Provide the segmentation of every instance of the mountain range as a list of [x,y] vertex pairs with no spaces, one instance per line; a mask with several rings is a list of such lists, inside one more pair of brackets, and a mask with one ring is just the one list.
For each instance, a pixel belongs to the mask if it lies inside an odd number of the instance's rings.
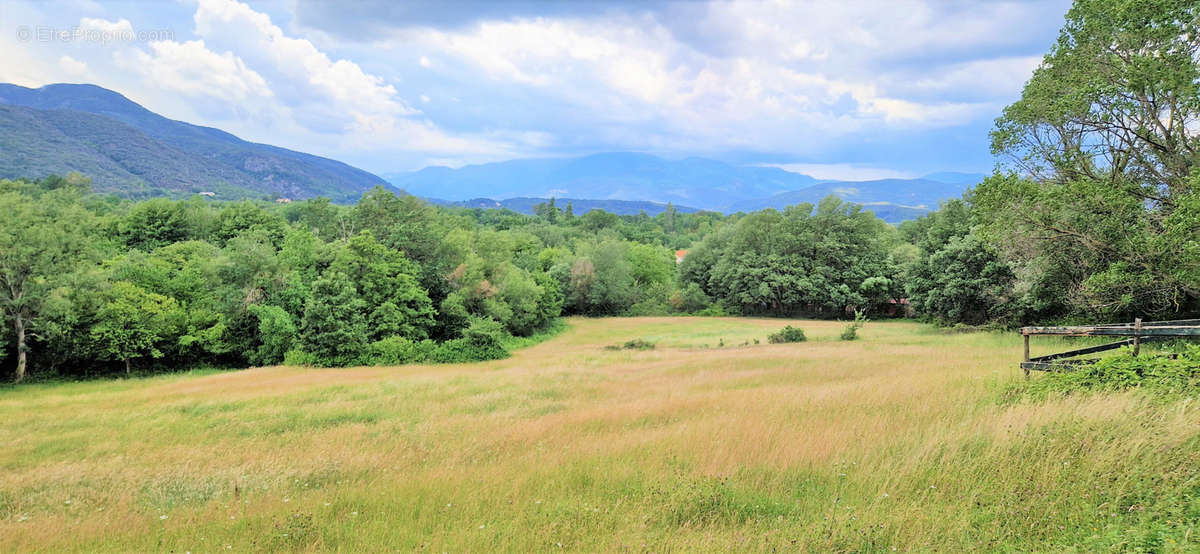
[[[941,172],[914,179],[886,179],[866,181],[819,180],[809,176],[772,167],[735,165],[704,158],[669,160],[642,153],[615,152],[572,158],[526,159],[466,166],[460,168],[430,167],[415,172],[383,174],[393,185],[415,195],[439,199],[445,203],[481,206],[490,203],[529,213],[536,202],[509,202],[518,199],[541,201],[551,197],[572,198],[577,213],[581,213],[579,199],[653,202],[646,213],[658,213],[668,201],[680,206],[729,213],[783,207],[805,202],[816,204],[829,194],[863,205],[888,222],[915,218],[936,208],[941,201],[958,196],[985,176],[981,174]],[[624,211],[636,209],[631,206],[619,206]]]
[[[620,215],[634,215],[644,212],[652,217],[666,211],[668,204],[648,201],[580,199],[576,198],[555,198],[558,209],[565,209],[569,204],[575,215],[581,215],[591,210],[597,209]],[[431,203],[444,206],[489,209],[508,209],[519,213],[534,214],[536,205],[548,202],[551,198],[527,197],[519,197],[500,200],[485,198],[458,201],[454,201],[432,198],[425,198]],[[676,211],[682,213],[697,213],[699,209],[687,206],[675,206]]]
[[249,142],[221,130],[169,119],[150,111],[114,91],[87,84],[54,84],[35,89],[0,83],[0,177],[38,178],[51,173],[80,172],[92,178],[95,190],[133,197],[191,194],[206,191],[216,192],[218,197],[233,198],[269,196],[295,198],[325,196],[337,201],[353,201],[371,187],[388,184],[377,176],[338,161],[268,145]]
[[571,202],[578,215],[595,208],[622,214],[660,213],[670,201],[682,212],[709,210],[729,213],[819,202],[830,194],[862,205],[890,223],[918,217],[982,179],[982,174],[937,172],[920,178],[855,181],[824,180],[774,167],[733,164],[697,157],[672,160],[644,153],[610,152],[577,157],[521,159],[453,168],[431,167],[411,172],[385,174],[383,178],[334,160],[273,146],[245,141],[225,131],[170,119],[150,111],[114,91],[88,84],[54,84],[35,89],[0,83],[0,178],[33,178],[76,171],[92,177],[94,190],[136,198],[160,195],[182,196],[209,191],[224,199],[279,197],[298,199],[322,196],[338,202],[354,202],[369,188],[389,185],[440,204],[474,207],[503,207],[531,214],[534,205],[554,197]]
[[772,167],[738,166],[709,159],[692,157],[680,160],[669,160],[653,155],[628,152],[610,152],[570,158],[525,159],[466,166],[460,168],[430,167],[415,172],[383,174],[392,184],[414,195],[459,200],[476,198],[554,197],[633,200],[688,205],[703,209],[720,209],[728,207],[731,199],[763,198],[779,193],[805,188],[818,182],[812,177]]

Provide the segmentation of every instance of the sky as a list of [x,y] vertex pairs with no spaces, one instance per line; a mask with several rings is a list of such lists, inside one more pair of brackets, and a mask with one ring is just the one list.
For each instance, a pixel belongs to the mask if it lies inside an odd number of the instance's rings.
[[416,0],[408,2],[283,0],[247,3],[230,0],[4,2],[0,6],[0,81],[33,87],[62,82],[99,84],[169,118],[221,128],[245,139],[327,156],[379,174],[532,157],[561,157],[613,151],[645,152],[673,159],[696,156],[749,165],[770,165],[831,179],[910,177],[936,171],[991,172],[988,132],[1004,107],[1018,98],[1023,85],[1056,38],[1070,3],[1062,0],[1020,2],[848,1],[657,2]]

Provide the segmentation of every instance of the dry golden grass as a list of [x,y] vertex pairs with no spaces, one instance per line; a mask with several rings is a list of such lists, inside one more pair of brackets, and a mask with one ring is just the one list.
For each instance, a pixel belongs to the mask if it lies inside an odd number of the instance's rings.
[[[40,385],[0,390],[0,551],[428,550],[432,551],[917,550],[1043,550],[1151,547],[1166,551],[1196,549],[1200,511],[1200,412],[1193,398],[1158,402],[1136,393],[1085,396],[1037,402],[1000,402],[1003,388],[1018,379],[1019,337],[996,334],[950,334],[906,321],[870,323],[856,342],[837,341],[841,323],[727,318],[572,319],[566,333],[501,361],[468,365],[333,369],[275,367],[200,376],[184,375],[127,381]],[[788,323],[804,328],[810,342],[767,346],[765,336]],[[651,351],[608,351],[602,347],[637,337],[659,343]]]

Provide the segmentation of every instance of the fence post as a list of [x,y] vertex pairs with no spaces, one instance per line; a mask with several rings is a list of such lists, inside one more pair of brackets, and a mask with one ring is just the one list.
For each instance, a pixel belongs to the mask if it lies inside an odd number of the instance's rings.
[[[1030,353],[1030,334],[1023,332],[1024,344],[1024,361],[1029,362],[1031,358]],[[1029,380],[1030,374],[1030,370],[1027,366],[1024,370],[1025,379]]]
[[1140,331],[1142,327],[1142,320],[1139,316],[1139,318],[1135,318],[1134,327],[1134,337],[1133,354],[1135,357],[1139,355],[1141,338]]

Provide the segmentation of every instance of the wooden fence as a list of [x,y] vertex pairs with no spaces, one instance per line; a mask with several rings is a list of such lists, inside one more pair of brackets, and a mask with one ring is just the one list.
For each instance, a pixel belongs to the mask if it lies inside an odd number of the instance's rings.
[[[1144,322],[1139,318],[1132,323],[1080,326],[1046,327],[1022,327],[1021,332],[1024,339],[1024,360],[1020,365],[1028,379],[1031,370],[1044,371],[1060,371],[1069,370],[1082,364],[1094,363],[1096,359],[1078,357],[1132,345],[1134,356],[1138,355],[1142,343],[1155,340],[1179,337],[1200,339],[1200,319],[1167,321]],[[1130,337],[1116,342],[1031,358],[1030,353],[1030,337],[1036,335],[1048,335],[1078,337],[1097,336]]]

